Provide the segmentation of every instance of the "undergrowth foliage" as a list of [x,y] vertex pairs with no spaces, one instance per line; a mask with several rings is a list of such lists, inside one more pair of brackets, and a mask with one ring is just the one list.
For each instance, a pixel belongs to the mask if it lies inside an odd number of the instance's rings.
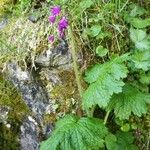
[[58,149],[63,150],[72,150],[70,149],[86,150],[91,149],[96,150],[104,146],[104,139],[102,139],[106,136],[107,132],[107,128],[104,125],[102,121],[102,120],[97,119],[93,118],[85,118],[83,117],[81,118],[74,116],[67,115],[64,119],[58,121],[56,125],[56,129],[48,140],[42,144],[41,149],[46,150],[50,150],[48,149],[54,150]]
[[[142,15],[147,14],[147,10],[134,4],[130,5],[129,1],[119,1],[105,2],[101,3],[97,1],[86,0],[86,1],[82,0],[79,5],[72,13],[76,13],[76,17],[70,19],[70,26],[77,29],[80,28],[83,32],[79,31],[78,34],[82,42],[86,40],[89,42],[86,46],[92,49],[96,56],[103,60],[102,62],[96,61],[98,62],[85,72],[84,80],[88,83],[88,88],[81,94],[82,104],[82,109],[87,113],[83,114],[88,117],[79,117],[68,115],[56,123],[56,128],[49,139],[41,143],[41,150],[97,150],[101,149],[116,150],[138,150],[138,147],[134,143],[136,137],[133,136],[133,131],[138,129],[138,125],[130,123],[130,118],[141,117],[148,112],[150,101],[150,96],[148,86],[150,82],[149,78],[150,62],[150,39],[146,29],[150,26],[149,18],[143,18]],[[103,121],[94,118],[94,111],[96,106],[105,111],[106,115]],[[109,114],[114,115],[114,122],[116,126],[115,132],[109,123]],[[122,40],[126,35],[131,40],[127,40],[129,47],[123,47]],[[117,17],[124,18],[124,24],[121,22],[115,24],[116,20],[123,21]],[[71,44],[72,49],[76,49],[77,44],[74,44],[75,40]],[[70,5],[64,6],[65,2],[64,0],[63,7],[69,10],[72,3]],[[111,18],[106,15],[106,10],[109,10],[108,14],[115,15]],[[84,30],[78,22],[82,22],[86,27]],[[73,34],[70,34],[69,39],[70,41],[74,40]],[[149,141],[146,142],[145,148],[149,149]],[[129,33],[128,35],[124,33],[124,26]],[[111,40],[115,40],[116,44],[111,41],[111,46],[107,42]],[[135,71],[139,79],[135,81]],[[145,89],[141,89],[141,84],[147,88]],[[90,19],[84,20],[89,14]],[[116,51],[116,47],[118,55],[114,54]],[[75,78],[79,78],[78,73]],[[126,6],[129,6],[130,9],[128,10]],[[119,124],[120,129],[116,128]],[[98,14],[95,16],[96,10]],[[121,16],[118,12],[122,12]],[[75,28],[75,21],[77,25]],[[59,2],[55,4],[61,4]],[[91,18],[92,22],[89,22]],[[107,123],[109,127],[106,127]],[[77,69],[75,65],[75,70]]]
[[[139,148],[135,144],[134,130],[138,130],[138,125],[133,125],[130,119],[136,117],[141,117],[148,112],[150,101],[150,95],[148,90],[148,86],[150,82],[149,78],[150,60],[150,39],[146,29],[150,26],[149,18],[143,18],[142,15],[146,16],[147,12],[144,8],[134,4],[131,4],[127,1],[98,2],[97,0],[93,1],[89,0],[82,0],[76,8],[72,11],[70,8],[73,3],[67,5],[65,0],[64,3],[56,2],[56,4],[63,5],[64,8],[70,11],[70,26],[72,29],[72,34],[69,34],[69,38],[72,49],[76,49],[78,45],[76,40],[74,38],[74,28],[78,30],[77,35],[81,38],[81,43],[84,42],[84,46],[92,50],[98,59],[97,60],[94,66],[92,62],[92,67],[85,71],[84,80],[88,85],[87,89],[81,92],[82,108],[85,117],[68,115],[56,123],[56,128],[49,139],[41,143],[41,150],[97,150],[101,149],[116,150],[138,150]],[[94,111],[97,106],[106,113],[103,121],[94,118]],[[109,114],[114,116],[115,129],[109,125]],[[128,47],[122,46],[126,35]],[[145,148],[149,147],[149,141],[146,142]],[[76,79],[80,78],[78,73],[76,73]],[[135,71],[137,75],[138,80],[135,80]],[[85,29],[81,26],[81,22],[85,25]],[[76,60],[74,54],[72,54],[73,60]],[[76,64],[74,67],[75,73],[77,69]],[[71,15],[76,13],[75,18]],[[141,89],[143,85],[146,89]],[[109,15],[105,14],[107,10]],[[128,34],[124,32],[128,30]],[[111,40],[111,44],[107,43]],[[88,45],[85,41],[89,41]],[[127,8],[129,5],[129,11]],[[112,17],[109,16],[111,13]]]

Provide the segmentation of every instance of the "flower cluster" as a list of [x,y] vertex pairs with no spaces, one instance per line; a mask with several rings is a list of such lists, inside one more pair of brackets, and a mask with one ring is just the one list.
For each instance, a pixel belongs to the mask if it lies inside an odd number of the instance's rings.
[[[54,6],[56,7],[52,7],[51,10],[51,14],[48,19],[49,19],[50,24],[56,27],[57,27],[57,31],[58,31],[59,38],[63,39],[65,36],[65,30],[67,29],[68,25],[68,21],[66,17],[65,16],[61,16],[60,20],[55,24],[56,20],[56,17],[60,15],[61,11],[61,8],[58,6]],[[53,43],[55,38],[54,39],[54,35],[50,35],[48,38],[48,41],[51,43]]]

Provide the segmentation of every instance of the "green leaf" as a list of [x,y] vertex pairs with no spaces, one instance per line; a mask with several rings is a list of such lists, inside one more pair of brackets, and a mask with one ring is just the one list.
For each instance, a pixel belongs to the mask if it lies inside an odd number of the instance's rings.
[[124,86],[122,79],[126,77],[128,71],[124,63],[122,62],[125,61],[128,57],[128,55],[122,55],[122,56],[114,58],[110,61],[103,64],[98,64],[93,67],[90,71],[86,72],[85,76],[85,82],[86,80],[90,84],[86,91],[84,92],[83,97],[84,101],[83,102],[83,106],[86,108],[90,108],[93,106],[98,104],[101,107],[106,107],[113,93],[118,93],[122,91],[122,86]]
[[146,10],[141,7],[140,7],[136,5],[131,5],[131,9],[132,9],[130,13],[127,12],[129,11],[125,12],[124,17],[124,18],[127,23],[131,23],[135,17],[138,17],[144,14],[145,12],[146,14]]
[[145,70],[143,71],[148,71],[150,68],[150,50],[149,50],[142,52],[138,52],[138,51],[134,53],[131,57],[131,61],[135,63],[134,64],[135,68]]
[[101,26],[97,25],[93,25],[90,29],[89,34],[91,37],[95,37],[98,36],[101,31]]
[[134,135],[133,137],[132,133],[126,132],[117,132],[116,136],[117,138],[117,143],[119,147],[120,148],[117,150],[121,150],[119,149],[123,150],[138,150],[138,147],[134,145],[133,146],[134,139]]
[[116,136],[110,133],[106,136],[105,141],[106,144],[107,150],[117,150],[118,147],[116,141],[117,143],[117,139]]
[[94,3],[92,0],[84,0],[82,1],[81,1],[79,5],[82,11],[83,10],[84,10],[91,7]]
[[147,85],[150,84],[150,70],[148,73],[144,73],[140,75],[140,82]]
[[132,6],[132,10],[129,15],[133,17],[136,17],[138,14],[140,16],[144,14],[145,12],[146,14],[146,10],[142,7],[140,7],[136,5],[132,5],[131,8]]
[[101,32],[96,36],[96,40],[104,39],[104,38],[108,37],[108,38],[112,37],[112,34],[109,32],[106,31],[104,32],[105,31]]
[[125,124],[122,126],[121,125],[121,130],[125,132],[128,132],[130,129],[130,124],[127,123]]
[[132,18],[134,19],[130,22],[132,26],[133,25],[135,28],[139,28],[139,29],[148,27],[149,25],[150,27],[150,18],[144,19]]
[[110,134],[107,135],[105,139],[106,146],[108,150],[138,150],[138,147],[133,144],[134,140],[134,138],[132,134],[133,133],[124,132],[126,133],[122,132],[117,132],[117,134],[116,135]]
[[141,51],[146,49],[150,49],[150,41],[148,40],[146,32],[142,30],[136,29],[131,28],[130,31],[130,37],[133,42],[134,42],[135,46],[138,50],[142,50]]
[[145,31],[136,29],[130,29],[130,37],[131,39],[134,43],[136,48],[134,53],[131,58],[131,61],[134,62],[135,68],[140,69],[144,69],[142,70],[146,71],[150,69],[150,40],[149,40],[147,35]]
[[103,139],[107,133],[107,130],[102,121],[98,119],[90,118],[80,118],[73,116],[67,115],[66,117],[58,121],[56,125],[56,128],[49,139],[41,143],[41,145],[40,150],[92,150],[99,150],[99,148],[103,147],[104,140]]
[[116,94],[114,94],[109,103],[108,108],[109,110],[113,110],[114,108],[114,112],[116,116],[117,117],[121,120],[125,119],[129,119],[129,117],[131,114],[132,113],[137,116],[140,117],[144,114],[146,113],[148,108],[147,103],[150,103],[150,96],[149,94],[140,92],[138,89],[130,85],[125,85],[123,88],[123,89],[122,93]]
[[101,57],[103,57],[108,53],[108,49],[107,49],[100,45],[100,47],[99,45],[96,49],[96,54]]

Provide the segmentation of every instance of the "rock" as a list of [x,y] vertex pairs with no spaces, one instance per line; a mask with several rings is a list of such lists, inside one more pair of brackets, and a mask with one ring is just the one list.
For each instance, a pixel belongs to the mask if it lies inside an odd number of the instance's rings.
[[46,114],[47,108],[48,106],[49,108],[48,112],[52,112],[51,105],[52,105],[49,100],[46,93],[42,87],[37,83],[34,80],[32,74],[31,74],[26,70],[27,71],[22,71],[20,67],[14,62],[12,62],[7,65],[7,67],[9,75],[9,79],[14,85],[14,86],[18,88],[21,93],[22,96],[25,103],[27,104],[31,111],[33,115],[34,116],[27,116],[22,125],[21,128],[20,142],[21,144],[22,150],[37,150],[39,146],[40,140],[40,135],[47,137],[47,136],[52,130],[52,125],[44,123],[44,114]]
[[68,45],[66,41],[62,40],[61,40],[57,47],[53,49],[50,49],[42,53],[38,56],[36,58],[35,63],[39,64],[37,65],[48,67],[48,66],[51,67],[59,67],[63,66],[62,67],[66,65],[70,66],[71,62],[72,62],[70,50],[68,49]]
[[34,83],[32,75],[27,71],[22,71],[20,67],[15,63],[11,63],[7,65],[7,66],[9,73],[9,78],[15,86],[16,87],[18,88],[22,95],[25,102],[34,113],[35,114],[37,114],[41,116],[44,114],[46,106],[49,105],[48,98],[44,90],[38,83]]
[[[35,58],[33,60],[37,69],[37,70],[32,71],[32,65],[28,66],[28,70],[24,70],[19,66],[17,62],[11,61],[7,64],[6,69],[7,74],[8,78],[18,90],[21,93],[23,100],[29,108],[31,112],[30,116],[25,116],[25,117],[20,128],[20,136],[19,138],[21,146],[21,150],[39,150],[39,143],[50,135],[53,129],[53,124],[49,120],[45,122],[45,115],[50,115],[52,114],[57,115],[56,111],[58,107],[57,105],[62,102],[61,109],[55,119],[57,119],[61,116],[65,115],[66,111],[71,111],[67,109],[75,104],[72,104],[72,100],[75,101],[73,97],[76,87],[74,81],[74,73],[72,67],[72,62],[71,53],[67,43],[65,40],[61,40],[57,47],[51,50],[46,50]],[[59,85],[63,90],[64,94],[66,89],[69,94],[69,98],[68,95],[63,96],[60,90],[59,95],[55,100],[51,92],[55,87],[59,88]],[[63,76],[59,73],[64,71],[67,70],[65,75],[67,79],[63,80]],[[78,60],[80,62],[81,55],[79,53]],[[71,76],[71,81],[67,76],[67,74]],[[56,99],[57,103],[54,103]],[[29,41],[32,43],[34,41]],[[46,82],[45,84],[42,82]],[[64,82],[68,82],[67,84]]]
[[0,23],[0,29],[3,29],[8,23],[8,21],[5,17]]
[[38,133],[39,135],[38,131],[39,132],[37,128],[38,128],[38,127],[37,123],[30,120],[29,121],[29,116],[28,119],[27,117],[25,121],[24,119],[23,125],[21,127],[21,136],[20,134],[21,138],[20,137],[21,149],[24,150],[38,150],[39,148],[39,144]]
[[[59,44],[55,47],[57,48],[49,49],[47,50],[42,53],[38,56],[36,57],[35,62],[38,65],[42,67],[48,67],[66,70],[68,69],[72,69],[72,58],[71,53],[66,40],[61,40]],[[83,60],[82,56],[80,52],[78,52],[77,55],[77,60],[79,64],[80,64],[84,63],[82,62]]]
[[36,23],[38,21],[38,17],[37,17],[33,15],[29,16],[28,18],[31,22]]
[[[21,95],[24,102],[29,108],[31,113],[26,115],[23,119],[21,126],[20,125],[20,121],[16,128],[20,127],[20,132],[19,141],[21,145],[21,150],[39,150],[39,143],[50,135],[53,129],[53,124],[49,122],[49,117],[45,122],[45,115],[49,115],[53,114],[56,115],[55,121],[60,116],[66,115],[62,105],[66,104],[68,108],[68,101],[71,105],[72,94],[76,89],[74,86],[74,76],[74,72],[72,72],[72,62],[71,53],[66,40],[60,40],[60,43],[54,48],[50,50],[45,45],[45,41],[47,42],[45,38],[49,29],[49,23],[42,20],[36,20],[36,16],[31,15],[28,19],[23,17],[19,17],[15,22],[11,22],[11,28],[4,33],[8,36],[8,41],[5,42],[11,43],[13,40],[13,43],[16,47],[16,52],[23,54],[27,56],[31,62],[28,62],[28,70],[24,70],[18,65],[17,61],[10,61],[6,66],[6,70],[4,69],[7,76],[8,80],[12,82],[15,87],[17,88]],[[61,85],[67,88],[69,94],[69,98],[62,95],[63,93],[59,92],[59,96],[60,97],[56,98],[57,103],[55,103],[55,98],[53,98],[53,95],[50,90],[58,86],[59,89],[60,84]],[[72,79],[69,82],[67,77],[64,82],[63,78],[60,74],[63,70],[67,70],[66,74],[71,74]],[[0,112],[1,117],[3,121],[7,120],[7,111],[2,111],[3,113]],[[61,115],[57,116],[57,106],[61,100],[63,102],[61,106],[60,114]],[[31,72],[33,64],[34,62],[37,69]],[[8,47],[3,50],[7,53]],[[2,22],[1,27],[3,27],[4,22]],[[38,56],[37,53],[42,51]],[[68,81],[69,84],[64,83]],[[25,40],[19,40],[23,38]],[[13,127],[12,123],[11,129]],[[15,55],[15,51],[13,54]],[[65,93],[65,89],[63,92]]]

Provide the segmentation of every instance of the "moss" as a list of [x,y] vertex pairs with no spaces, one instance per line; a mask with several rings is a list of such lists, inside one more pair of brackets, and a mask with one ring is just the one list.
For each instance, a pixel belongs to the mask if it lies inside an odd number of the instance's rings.
[[46,87],[49,97],[53,104],[53,113],[47,114],[45,115],[44,120],[46,123],[49,122],[54,122],[60,117],[61,117],[66,114],[71,112],[72,113],[76,113],[77,107],[76,103],[79,98],[79,96],[75,79],[75,76],[73,70],[60,70],[58,71],[58,75],[59,77],[61,82],[54,85],[45,77],[44,78],[43,72],[41,78],[42,78],[42,82],[44,86],[45,87]]
[[52,114],[47,114],[43,117],[45,118],[43,119],[45,124],[52,123],[53,123],[57,120],[57,116],[56,113],[50,113]]
[[57,100],[60,106],[60,111],[62,108],[62,112],[63,110],[68,112],[70,108],[69,108],[71,104],[71,99],[74,98],[72,99],[77,99],[79,96],[77,90],[77,86],[76,84],[74,72],[71,70],[62,70],[64,71],[60,71],[59,74],[62,83],[59,83],[61,84],[55,86],[51,92],[52,93],[52,97]]
[[75,72],[68,70],[63,71],[59,72],[59,76],[61,79],[62,84],[60,84],[54,87],[52,92],[54,97],[54,98],[59,99],[61,98],[66,99],[71,98],[74,94],[77,87],[76,86],[75,78],[74,73]]
[[9,82],[0,74],[0,106],[9,106],[10,108],[10,112],[9,110],[7,121],[11,126],[12,127],[8,128],[2,123],[0,123],[0,145],[1,145],[0,149],[2,148],[6,150],[15,150],[19,149],[19,145],[18,136],[20,128],[20,126],[25,115],[29,113],[29,110],[25,103],[23,101],[21,96],[17,90],[17,89],[13,87],[13,85]]
[[29,110],[27,106],[22,99],[21,95],[19,93],[15,87],[14,89],[14,86],[6,79],[4,77],[1,73],[0,76],[0,105],[6,105],[10,107],[12,112],[14,112],[9,115],[13,115],[11,114],[15,113],[15,117],[17,117],[20,121],[23,115],[24,114],[28,112],[29,112]]
[[[28,61],[25,63],[34,63],[34,61],[35,57],[44,51],[47,50],[48,46],[47,47],[48,43],[46,36],[47,37],[49,33],[47,32],[49,29],[49,23],[46,16],[39,20],[35,23],[32,23],[28,18],[30,14],[24,14],[18,17],[16,16],[14,16],[8,19],[8,24],[1,30],[0,31],[0,66],[1,68],[6,64],[4,63],[8,61],[14,59],[20,62],[21,61]],[[33,64],[32,64],[33,66],[35,65]]]
[[13,4],[13,0],[1,0],[0,3],[0,15],[1,15],[7,12]]
[[1,145],[0,149],[9,150],[19,150],[19,146],[20,147],[17,135],[19,131],[18,132],[18,127],[15,123],[13,127],[9,128],[7,128],[4,124],[0,124],[0,147]]

